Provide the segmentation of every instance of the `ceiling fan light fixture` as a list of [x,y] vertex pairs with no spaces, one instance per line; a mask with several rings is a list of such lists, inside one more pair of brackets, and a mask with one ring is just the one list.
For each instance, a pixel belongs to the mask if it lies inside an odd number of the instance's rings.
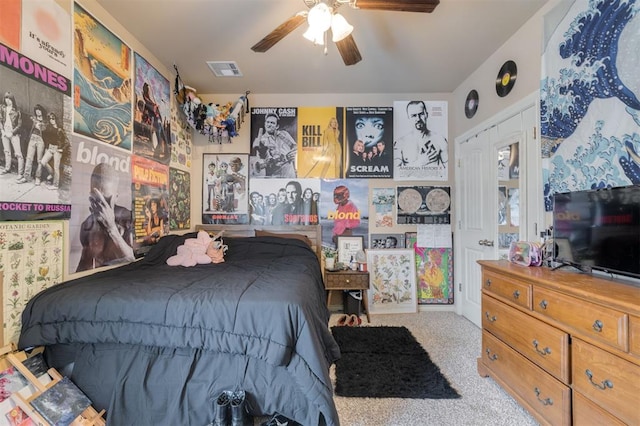
[[324,35],[325,31],[321,31],[317,29],[310,25],[303,35],[304,38],[308,40],[317,45],[323,45],[324,43]]
[[327,30],[331,27],[332,19],[332,9],[324,3],[320,2],[313,7],[309,12],[307,18],[310,27],[314,28],[318,31],[323,32]]
[[332,36],[332,41],[337,42],[342,40],[348,36],[353,32],[354,27],[348,23],[346,19],[340,14],[337,13],[333,15],[331,24]]

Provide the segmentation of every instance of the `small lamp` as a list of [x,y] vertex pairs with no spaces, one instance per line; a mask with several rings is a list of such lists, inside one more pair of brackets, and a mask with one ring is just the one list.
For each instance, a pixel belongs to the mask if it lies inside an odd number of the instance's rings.
[[337,13],[332,16],[331,26],[332,34],[332,41],[337,42],[342,40],[348,36],[353,32],[354,27],[348,23],[344,17],[340,14]]

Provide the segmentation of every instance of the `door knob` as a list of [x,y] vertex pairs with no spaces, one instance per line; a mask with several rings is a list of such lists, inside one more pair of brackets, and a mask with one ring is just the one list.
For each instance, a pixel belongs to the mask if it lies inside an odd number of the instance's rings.
[[485,240],[485,245],[491,247],[495,246],[494,245],[494,241]]

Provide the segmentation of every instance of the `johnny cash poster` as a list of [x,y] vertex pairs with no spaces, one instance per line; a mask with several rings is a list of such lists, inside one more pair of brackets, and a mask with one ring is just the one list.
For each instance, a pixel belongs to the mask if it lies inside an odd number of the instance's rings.
[[394,180],[429,180],[444,181],[448,180],[448,124],[447,101],[434,101],[412,100],[410,101],[394,101],[394,123],[396,131],[393,146],[394,168]]
[[389,107],[346,107],[345,132],[347,138],[346,155],[347,160],[346,173],[346,178],[393,178],[392,144],[394,131],[393,114],[393,108]]
[[297,178],[297,118],[298,110],[294,107],[261,107],[251,109],[251,135],[250,158],[250,177],[255,178]]

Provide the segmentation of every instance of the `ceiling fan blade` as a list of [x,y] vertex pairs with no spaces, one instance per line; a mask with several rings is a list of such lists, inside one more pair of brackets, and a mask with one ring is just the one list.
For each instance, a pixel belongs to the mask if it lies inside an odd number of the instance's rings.
[[341,56],[344,62],[347,66],[356,64],[362,60],[362,58],[358,48],[352,35],[348,35],[348,36],[341,40],[336,42],[336,45]]
[[255,52],[265,52],[301,25],[306,21],[306,12],[301,12],[296,14],[280,25],[261,40],[252,47],[250,48]]
[[402,11],[412,12],[431,13],[440,2],[439,0],[356,0],[355,7],[359,9],[368,10]]

